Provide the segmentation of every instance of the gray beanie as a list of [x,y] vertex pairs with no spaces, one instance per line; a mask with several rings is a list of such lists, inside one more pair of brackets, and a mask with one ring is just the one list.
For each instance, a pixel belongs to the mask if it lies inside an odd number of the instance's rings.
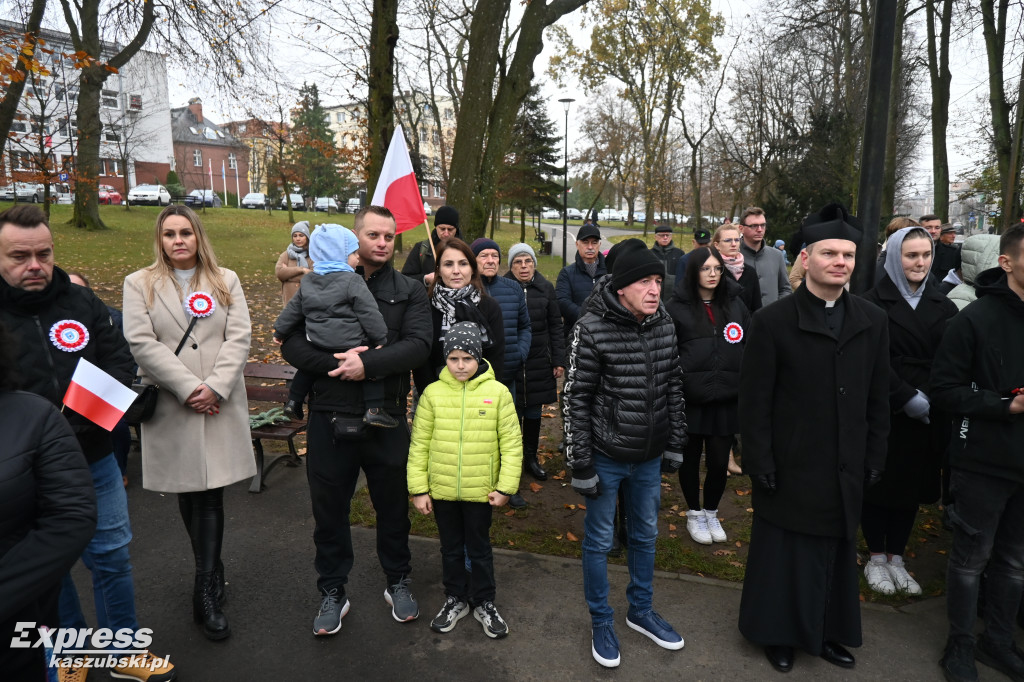
[[523,254],[528,254],[536,264],[536,255],[534,249],[529,245],[525,243],[518,243],[509,248],[507,263],[510,267],[516,256]]
[[292,235],[297,232],[304,234],[308,238],[310,237],[309,222],[304,220],[305,221],[300,221],[294,224],[290,233]]
[[461,350],[469,354],[479,363],[482,359],[482,344],[479,325],[474,322],[460,322],[453,325],[445,335],[443,343],[443,352],[446,359],[453,350]]

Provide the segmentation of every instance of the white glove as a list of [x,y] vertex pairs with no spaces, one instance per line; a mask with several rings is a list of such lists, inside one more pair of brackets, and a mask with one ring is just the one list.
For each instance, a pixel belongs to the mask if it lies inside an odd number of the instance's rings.
[[930,424],[929,418],[930,406],[930,402],[927,396],[918,389],[915,394],[903,407],[903,412],[911,418],[920,420],[925,424]]

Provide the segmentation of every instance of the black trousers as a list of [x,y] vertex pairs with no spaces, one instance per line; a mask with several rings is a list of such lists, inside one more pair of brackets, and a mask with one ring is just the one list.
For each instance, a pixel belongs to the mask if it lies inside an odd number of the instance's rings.
[[221,557],[224,527],[223,488],[217,488],[206,490],[178,494],[179,509],[182,519],[190,538],[194,554],[197,575],[208,576],[213,574]]
[[[691,510],[717,509],[726,486],[728,459],[733,437],[690,434],[683,453],[684,460],[679,472],[680,485],[688,506]],[[707,474],[704,481],[703,492],[704,501],[702,506],[700,499],[700,465],[702,450],[705,454]]]
[[360,470],[365,474],[369,493],[376,515],[376,546],[378,559],[390,586],[411,572],[408,538],[410,527],[406,471],[409,443],[409,431],[404,418],[394,430],[368,427],[365,439],[360,441],[335,441],[330,421],[332,413],[311,411],[307,430],[307,475],[315,524],[313,538],[316,549],[315,566],[318,576],[317,586],[323,592],[336,589],[342,594],[354,561],[349,518],[352,498]]
[[[445,594],[467,602],[474,607],[486,601],[494,601],[496,592],[492,551],[489,534],[492,518],[492,510],[489,503],[458,501],[433,500],[432,504],[440,538],[442,561],[442,575]],[[467,556],[472,570],[467,573],[465,560]]]
[[862,531],[870,553],[884,553],[903,556],[911,534],[918,510],[917,506],[905,509],[889,508],[869,503],[865,500],[863,504],[861,522]]

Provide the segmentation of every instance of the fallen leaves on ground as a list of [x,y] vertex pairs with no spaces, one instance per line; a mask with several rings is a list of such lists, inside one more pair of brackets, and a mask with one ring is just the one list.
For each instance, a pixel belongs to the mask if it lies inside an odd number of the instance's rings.
[[530,490],[535,493],[537,493],[544,488],[543,487],[543,486],[536,482],[531,482],[529,486]]
[[555,480],[564,480],[564,479],[566,475],[566,471],[562,469],[559,473],[551,477]]
[[740,541],[736,541],[735,544],[735,546],[739,548],[742,547],[742,542]]
[[509,517],[513,517],[515,514],[515,510],[510,510],[506,512],[505,511],[504,516]]
[[567,532],[566,535],[566,539],[567,539],[572,542],[577,542],[579,541],[577,537],[571,532]]
[[677,530],[677,527],[673,524],[669,523],[671,524],[668,524],[668,529],[669,531],[673,531]]
[[732,566],[739,568],[743,568],[744,564],[738,561],[729,561],[731,562],[727,562]]
[[576,505],[574,504],[566,504],[565,503],[564,508],[572,510],[574,510],[576,509]]
[[714,551],[713,554],[715,556],[732,556],[737,553],[733,550],[720,549]]

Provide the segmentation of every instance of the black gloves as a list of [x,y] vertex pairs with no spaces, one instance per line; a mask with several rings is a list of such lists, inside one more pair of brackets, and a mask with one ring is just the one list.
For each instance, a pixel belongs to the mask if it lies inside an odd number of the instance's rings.
[[752,475],[751,480],[754,485],[765,492],[770,495],[776,493],[776,480],[774,472],[767,472],[769,473]]
[[577,475],[574,471],[571,483],[573,490],[589,499],[597,499],[600,497],[598,488],[599,476],[595,473],[591,474],[588,478],[583,479],[577,478]]
[[878,483],[882,476],[882,471],[875,469],[867,469],[865,473],[865,488],[870,487]]

